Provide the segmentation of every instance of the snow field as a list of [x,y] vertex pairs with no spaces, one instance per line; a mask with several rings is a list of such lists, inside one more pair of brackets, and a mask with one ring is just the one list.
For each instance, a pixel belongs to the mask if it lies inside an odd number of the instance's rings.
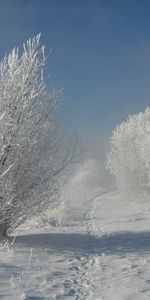
[[[5,300],[74,300],[150,300],[150,221],[149,217],[150,205],[148,202],[131,201],[125,198],[117,191],[107,192],[103,189],[98,188],[97,185],[93,188],[88,183],[91,177],[90,173],[92,162],[88,162],[84,167],[84,172],[74,176],[64,192],[63,197],[64,202],[60,210],[54,212],[51,216],[48,223],[42,228],[34,221],[19,228],[15,241],[13,236],[8,243],[1,244],[0,253],[0,299]],[[81,181],[82,174],[86,180]],[[54,225],[51,228],[47,225]],[[78,184],[83,181],[83,185]]]

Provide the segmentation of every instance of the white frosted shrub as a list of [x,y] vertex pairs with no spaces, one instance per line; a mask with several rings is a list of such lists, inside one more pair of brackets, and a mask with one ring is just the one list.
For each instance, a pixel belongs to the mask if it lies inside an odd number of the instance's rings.
[[38,216],[49,207],[53,208],[59,203],[59,185],[58,176],[69,162],[71,158],[68,148],[64,146],[61,137],[61,132],[56,111],[62,97],[62,92],[47,88],[43,76],[43,68],[46,62],[44,50],[44,46],[40,46],[40,33],[37,36],[29,40],[23,46],[23,53],[19,55],[20,51],[16,48],[8,55],[6,55],[0,64],[0,235],[5,235],[12,231],[20,224],[33,216]]
[[144,196],[150,198],[150,108],[146,108],[145,112],[134,115],[129,117],[127,121],[116,127],[112,134],[111,141],[111,147],[110,151],[107,156],[107,165],[110,170],[112,174],[116,176],[117,183],[120,188],[130,196],[139,197]]

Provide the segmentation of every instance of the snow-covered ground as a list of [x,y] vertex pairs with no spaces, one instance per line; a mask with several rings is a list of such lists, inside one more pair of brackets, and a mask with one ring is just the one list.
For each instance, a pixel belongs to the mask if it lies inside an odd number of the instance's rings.
[[34,233],[25,227],[20,229],[20,231],[16,238],[15,242],[11,239],[12,245],[5,243],[5,245],[1,245],[0,254],[0,299],[14,300],[25,299],[39,300],[42,299],[64,299],[68,300],[75,299],[103,300],[101,299],[116,300],[135,300],[150,299],[150,220],[149,216],[150,206],[147,202],[140,203],[127,201],[121,201],[121,195],[117,192],[96,192],[99,194],[87,195],[84,199],[83,194],[79,201],[68,200],[62,219],[61,223],[57,228],[45,233],[38,228]]

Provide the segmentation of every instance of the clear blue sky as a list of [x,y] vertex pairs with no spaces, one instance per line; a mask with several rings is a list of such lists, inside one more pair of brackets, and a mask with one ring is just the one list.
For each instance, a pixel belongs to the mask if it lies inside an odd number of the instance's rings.
[[0,0],[0,59],[15,46],[19,46],[26,40],[41,31],[42,35],[42,40],[48,50],[53,49],[52,55],[48,59],[47,72],[50,76],[49,79],[54,86],[58,87],[64,87],[65,100],[62,111],[62,115],[68,125],[82,137],[85,142],[93,144],[97,143],[103,145],[111,134],[112,129],[119,123],[127,118],[128,115],[142,110],[149,105],[150,101],[150,0],[110,0]]

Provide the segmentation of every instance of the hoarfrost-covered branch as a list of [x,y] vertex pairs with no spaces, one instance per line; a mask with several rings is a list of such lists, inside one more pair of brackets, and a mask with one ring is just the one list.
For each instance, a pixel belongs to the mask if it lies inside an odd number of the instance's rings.
[[144,112],[139,114],[130,116],[127,121],[116,127],[116,128],[113,132],[111,140],[111,147],[110,151],[107,156],[107,165],[113,175],[115,175],[118,184],[128,197],[135,198],[141,198],[145,197],[149,199],[150,197],[150,108],[147,108]]
[[4,235],[9,233],[27,219],[40,214],[49,207],[54,208],[59,202],[59,185],[58,176],[68,164],[72,158],[74,154],[68,151],[66,154],[64,143],[62,141],[62,134],[57,115],[57,108],[63,96],[62,90],[47,89],[44,79],[44,68],[46,61],[44,47],[40,45],[40,33],[27,41],[23,46],[23,53],[19,57],[19,48],[14,48],[10,54],[4,58],[0,65],[0,234]]

